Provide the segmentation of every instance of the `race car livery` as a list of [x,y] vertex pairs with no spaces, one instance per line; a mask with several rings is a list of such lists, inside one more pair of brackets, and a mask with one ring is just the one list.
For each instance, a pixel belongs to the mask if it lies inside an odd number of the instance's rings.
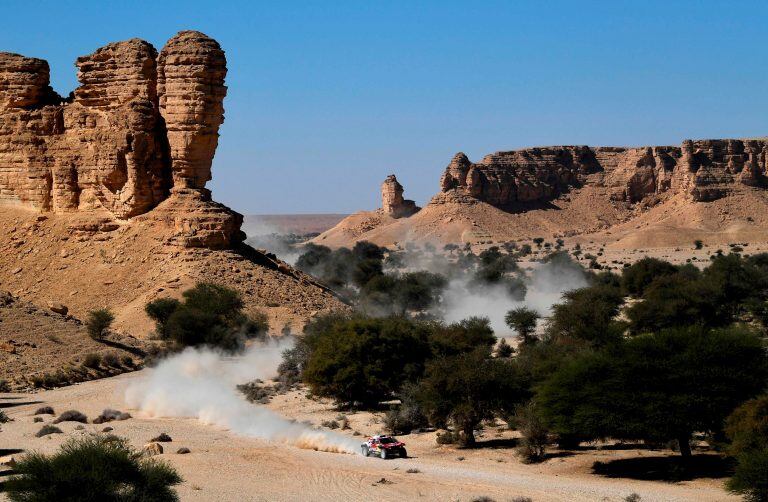
[[390,458],[397,456],[403,458],[407,458],[407,452],[405,448],[405,444],[390,436],[380,435],[369,437],[366,442],[361,445],[362,454],[366,457],[372,455],[378,456],[383,459]]

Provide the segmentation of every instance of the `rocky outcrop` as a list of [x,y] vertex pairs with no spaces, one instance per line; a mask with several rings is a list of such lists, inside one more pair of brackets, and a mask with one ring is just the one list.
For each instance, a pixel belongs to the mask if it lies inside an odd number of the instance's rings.
[[611,199],[632,204],[657,194],[684,192],[695,201],[710,201],[718,199],[743,186],[766,187],[768,142],[764,140],[686,140],[680,147],[662,146],[635,148],[571,146],[556,146],[495,153],[474,164],[462,153],[457,154],[446,168],[440,182],[442,193],[453,193],[489,203],[501,208],[511,208],[528,203],[545,203],[572,189],[587,183],[603,184],[611,190]]
[[382,206],[383,213],[393,218],[409,217],[420,209],[413,200],[408,200],[404,199],[403,194],[404,190],[402,185],[398,181],[394,174],[388,176],[382,184],[381,188]]
[[218,129],[223,120],[226,66],[224,53],[216,41],[199,32],[184,31],[173,37],[159,54],[150,43],[137,39],[113,43],[77,60],[79,86],[67,100],[55,94],[49,86],[49,68],[46,61],[0,52],[0,202],[20,204],[45,212],[87,212],[122,220],[150,214],[164,201],[167,207],[184,207],[185,213],[176,218],[158,214],[158,222],[172,221],[179,238],[170,240],[192,247],[227,247],[242,237],[239,227],[243,217],[225,207],[212,202],[204,184],[211,179],[211,165],[218,139]]

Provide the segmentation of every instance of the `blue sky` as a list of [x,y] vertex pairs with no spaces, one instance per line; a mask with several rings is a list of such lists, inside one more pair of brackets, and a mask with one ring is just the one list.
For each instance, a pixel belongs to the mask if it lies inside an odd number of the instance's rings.
[[378,186],[387,174],[395,173],[405,186],[407,196],[423,204],[438,191],[439,175],[454,153],[464,151],[473,161],[490,152],[539,145],[568,144],[613,145],[676,144],[686,138],[768,136],[768,2],[730,1],[562,1],[454,2],[450,1],[204,2],[37,2],[1,1],[0,49],[49,60],[54,88],[63,95],[77,87],[74,59],[112,41],[140,37],[161,48],[168,38],[181,29],[198,29],[219,40],[227,54],[229,91],[211,187],[215,198],[244,213],[348,212],[378,207]]

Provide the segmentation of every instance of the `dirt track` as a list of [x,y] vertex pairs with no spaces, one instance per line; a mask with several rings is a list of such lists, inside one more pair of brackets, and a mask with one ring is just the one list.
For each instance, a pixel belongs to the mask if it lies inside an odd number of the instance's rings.
[[[669,454],[644,450],[609,450],[580,452],[570,457],[553,458],[541,465],[522,465],[510,448],[466,450],[435,446],[433,433],[404,436],[411,458],[387,460],[350,455],[318,452],[236,435],[192,419],[149,419],[137,417],[126,421],[109,423],[115,433],[128,438],[137,448],[161,432],[167,432],[174,440],[166,445],[163,457],[177,467],[186,481],[178,489],[183,501],[328,500],[468,500],[485,495],[500,501],[528,495],[535,501],[619,501],[634,491],[645,501],[711,501],[738,500],[722,490],[722,480],[706,479],[677,483],[607,478],[590,473],[593,461]],[[83,431],[76,430],[77,422],[59,425],[65,433],[38,439],[33,436],[42,424],[33,422],[32,412],[43,403],[53,406],[59,412],[75,408],[94,418],[106,406],[124,410],[123,391],[127,383],[141,376],[140,372],[35,394],[0,395],[0,404],[14,421],[4,425],[0,434],[0,450],[19,448],[53,452],[66,437],[101,431],[104,425],[87,425]],[[276,398],[270,408],[298,420],[310,419],[315,425],[339,414],[329,404],[307,400],[299,391]],[[367,435],[379,431],[378,417],[368,413],[350,415],[351,428]],[[191,448],[192,454],[179,455],[174,452],[182,446]],[[407,473],[409,468],[420,472]]]

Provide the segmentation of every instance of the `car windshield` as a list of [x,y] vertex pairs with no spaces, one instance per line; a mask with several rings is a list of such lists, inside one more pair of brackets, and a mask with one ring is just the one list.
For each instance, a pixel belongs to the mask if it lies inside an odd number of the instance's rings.
[[380,441],[383,444],[387,444],[394,443],[398,442],[393,438],[381,438]]

